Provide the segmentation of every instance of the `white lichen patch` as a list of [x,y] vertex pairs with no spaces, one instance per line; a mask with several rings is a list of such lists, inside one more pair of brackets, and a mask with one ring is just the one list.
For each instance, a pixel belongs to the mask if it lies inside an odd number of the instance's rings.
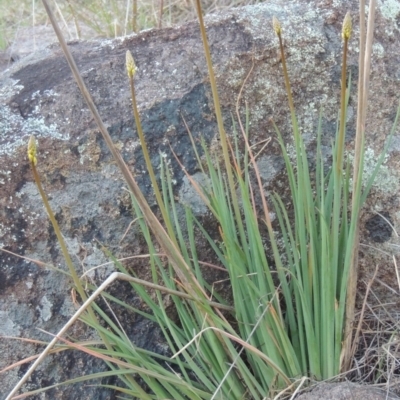
[[392,139],[392,141],[389,149],[388,150],[389,153],[396,152],[400,152],[400,135],[394,135]]
[[102,251],[96,247],[86,244],[86,250],[91,253],[85,259],[83,263],[84,269],[86,273],[86,276],[92,279],[96,277],[103,280],[109,277],[110,274],[115,271],[114,264],[109,262]]
[[[206,214],[208,210],[207,206],[202,198],[193,185],[185,175],[182,181],[182,185],[180,189],[179,194],[180,203],[190,208],[195,216],[202,216]],[[208,187],[210,183],[208,177],[202,173],[198,172],[191,177],[196,184],[200,187]]]
[[[12,232],[12,228],[14,228],[14,226],[13,224],[9,225],[0,224],[0,238],[11,238],[15,243],[16,239],[15,236],[10,232]],[[2,246],[4,245],[0,242],[2,245]]]
[[49,98],[53,97],[57,97],[61,96],[52,89],[47,89],[43,91],[43,96],[41,97]]
[[6,169],[4,170],[0,170],[0,185],[3,185],[12,180],[12,174],[10,170]]
[[[125,41],[125,36],[119,36],[113,39],[105,39],[101,41],[98,47],[100,48],[104,47],[108,47],[112,50],[115,49],[116,46],[118,46]],[[94,44],[98,44],[98,40],[96,41],[92,41]]]
[[240,67],[236,68],[234,67],[230,69],[229,74],[229,78],[228,82],[229,86],[236,89],[240,89],[244,82],[244,80],[246,72],[244,68]]
[[176,185],[177,184],[177,180],[174,177],[174,171],[171,165],[171,159],[169,158],[167,153],[160,151],[160,162],[158,166],[157,165],[157,169],[161,170],[161,168],[167,168],[169,172],[169,174],[171,181],[172,185]]
[[[268,15],[275,15],[279,16],[281,13],[281,7],[274,4],[268,4],[268,6],[264,4],[258,4],[250,7],[246,7],[246,11],[242,14],[246,17],[243,17],[249,22],[243,21],[247,29],[251,30],[251,33],[254,39],[260,40],[265,40],[268,35],[266,32],[266,25],[270,21],[266,21],[265,17]],[[237,22],[242,22],[240,16]],[[271,31],[272,29],[272,17],[271,20]],[[207,18],[212,21],[212,15],[211,18]]]
[[[380,167],[377,175],[373,183],[373,188],[387,194],[394,194],[398,192],[399,188],[399,177],[394,170],[390,169],[386,164],[390,156],[386,155],[384,161]],[[375,169],[379,158],[379,153],[377,156],[372,148],[368,147],[365,151],[364,161],[363,182],[363,186],[367,185],[367,184]],[[354,154],[350,152],[349,157],[350,163],[352,166],[354,159]]]
[[[17,84],[20,82],[9,78],[0,88],[0,155],[12,155],[19,146],[26,146],[30,135],[34,133],[36,137],[50,137],[63,140],[69,140],[69,135],[64,135],[60,133],[56,124],[47,125],[43,117],[38,116],[40,109],[40,104],[36,105],[29,117],[23,118],[18,110],[13,110],[7,105],[2,105],[10,102],[11,98],[20,92],[24,86]],[[53,90],[45,90],[42,94],[38,91],[34,92],[31,97],[32,101],[36,101],[58,96]]]
[[31,98],[31,102],[36,104],[32,110],[32,111],[29,116],[37,115],[40,112],[42,103],[50,100],[55,97],[59,97],[59,94],[54,91],[55,90],[49,89],[51,90],[45,90],[42,92],[38,90],[32,93]]
[[[244,99],[251,103],[251,123],[255,124],[266,119],[266,112],[275,117],[282,112],[282,91],[284,85],[278,53],[279,42],[272,28],[272,15],[276,15],[281,22],[283,31],[288,67],[293,86],[296,90],[295,100],[297,112],[302,125],[306,132],[310,132],[315,129],[315,122],[318,118],[319,109],[323,104],[326,115],[330,118],[336,115],[337,98],[332,97],[331,76],[331,67],[337,64],[336,55],[327,44],[327,39],[324,29],[324,18],[311,5],[298,14],[296,10],[288,6],[258,5],[247,8],[242,21],[239,16],[237,22],[241,23],[254,40],[263,40],[266,54],[269,47],[272,51],[272,57],[266,58],[266,65],[260,69],[255,68],[251,77],[251,89],[244,91]],[[313,93],[314,104],[304,104],[298,100],[309,95],[309,91]],[[235,79],[229,78],[228,84],[234,88]],[[302,35],[297,34],[301,29]]]
[[76,310],[74,305],[70,298],[71,297],[66,297],[59,311],[59,314],[65,317],[69,317],[74,314],[75,310]]
[[39,116],[37,117],[31,116],[25,119],[18,113],[13,111],[7,106],[0,106],[0,155],[11,155],[21,146],[26,146],[30,135],[34,134],[37,138],[44,137],[50,137],[62,140],[69,140],[69,135],[60,133],[56,124],[47,125],[44,120],[44,118]]
[[377,7],[382,16],[387,19],[390,23],[385,24],[385,30],[388,35],[392,35],[394,30],[398,30],[396,21],[400,12],[400,1],[396,0],[378,0],[378,4]]
[[100,47],[108,47],[112,49],[114,49],[115,46],[112,39],[106,39],[102,41],[101,40]]
[[124,148],[125,151],[133,153],[135,150],[141,146],[140,141],[136,140],[129,140],[125,143]]
[[[38,190],[36,184],[33,182],[26,182],[22,188],[14,195],[17,197],[21,199],[25,196],[28,198],[32,199],[35,204],[38,204],[36,211],[42,210],[43,208],[41,204],[39,191]],[[18,211],[23,211],[22,209]]]
[[19,336],[21,332],[19,327],[16,325],[14,323],[9,317],[5,311],[0,311],[0,336],[15,336],[13,337]]
[[86,149],[87,145],[85,144],[81,144],[83,145],[78,146],[78,151],[80,155],[80,164],[83,165],[87,160],[90,161],[90,156],[91,155],[87,154]]
[[[303,7],[300,14],[296,8],[286,7],[281,5],[267,4],[249,7],[244,14],[246,19],[250,19],[249,23],[246,24],[254,39],[265,39],[266,35],[270,38],[275,36],[272,26],[272,16],[274,15],[280,20],[282,27],[283,37],[291,43],[291,47],[296,47],[296,43],[300,40],[304,41],[306,35],[308,42],[318,46],[322,38],[320,28],[324,23],[311,3],[308,7]],[[307,48],[302,47],[298,53],[308,52]],[[306,34],[298,35],[299,29],[308,33]],[[317,20],[320,20],[320,26],[317,26]],[[319,51],[323,51],[322,46]],[[270,19],[265,20],[270,16]]]
[[[12,212],[14,217],[11,221],[0,222],[0,248],[6,245],[5,241],[12,241],[16,242],[17,238],[12,234],[17,229],[14,222],[21,218],[26,222],[27,231],[34,229],[38,222],[43,219],[46,214],[44,209],[39,199],[39,194],[36,185],[32,182],[27,182],[19,192],[15,193],[15,198],[21,199],[24,195],[31,199],[37,199],[29,203],[25,203],[23,207],[15,209],[14,199],[11,195],[6,203],[5,201],[5,208],[13,211]],[[26,234],[25,228],[19,229],[21,234]],[[0,178],[4,173],[6,171],[0,171]],[[9,174],[5,176],[10,176]]]
[[80,249],[80,245],[77,239],[78,238],[70,238],[64,237],[68,251],[71,254],[76,255],[79,253]]
[[375,57],[380,58],[384,57],[385,53],[384,48],[381,43],[374,43],[372,49],[373,56],[377,56]]
[[10,98],[18,93],[24,88],[23,85],[19,85],[18,82],[20,81],[10,79],[7,83],[8,84],[3,84],[0,88],[0,103],[4,103],[10,99]]
[[31,100],[35,100],[39,98],[40,96],[40,90],[36,90],[38,91],[33,92],[31,96]]
[[112,164],[106,164],[102,166],[101,173],[106,179],[113,180],[117,180],[121,179],[121,174],[119,169],[116,165]]
[[267,185],[271,184],[273,180],[276,176],[283,168],[283,163],[277,162],[277,157],[274,155],[263,155],[257,162],[258,169],[263,182]]
[[51,311],[53,304],[48,300],[46,296],[45,296],[41,299],[40,304],[41,305],[36,308],[39,310],[41,317],[44,322],[49,321],[52,316],[52,311]]

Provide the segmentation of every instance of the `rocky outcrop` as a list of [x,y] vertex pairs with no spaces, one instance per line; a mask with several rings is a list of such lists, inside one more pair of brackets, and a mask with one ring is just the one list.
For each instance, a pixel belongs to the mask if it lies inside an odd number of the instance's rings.
[[[39,142],[39,170],[46,191],[78,268],[83,271],[103,264],[91,276],[103,280],[112,269],[99,244],[105,244],[118,258],[145,252],[140,236],[132,228],[127,231],[132,219],[129,197],[121,177],[80,94],[58,45],[52,45],[39,54],[22,59],[1,75],[0,108],[0,247],[26,258],[0,252],[0,335],[49,340],[49,336],[36,328],[55,333],[75,310],[70,293],[71,282],[59,272],[38,266],[31,259],[65,269],[59,249],[33,181],[26,156],[26,147],[29,136],[35,134]],[[245,100],[250,110],[252,144],[275,134],[269,120],[272,115],[290,144],[290,121],[277,49],[277,41],[271,26],[272,15],[276,15],[282,22],[295,102],[303,135],[312,150],[320,106],[323,110],[324,145],[329,146],[335,133],[339,94],[341,50],[341,24],[347,10],[352,10],[355,34],[351,40],[349,60],[354,82],[358,74],[357,1],[301,0],[292,1],[274,0],[265,4],[238,9],[208,17],[206,23],[219,90],[229,132],[238,94],[249,72],[240,105],[243,116]],[[131,111],[129,87],[124,65],[126,49],[130,49],[138,67],[135,83],[143,127],[150,149],[154,166],[159,165],[160,152],[169,158],[176,182],[176,194],[186,203],[191,201],[187,183],[170,150],[170,145],[192,175],[198,171],[182,116],[197,141],[202,135],[212,146],[217,132],[198,23],[194,22],[175,28],[148,31],[121,39],[69,43],[73,55],[113,140],[132,169],[144,193],[152,201],[151,186],[144,169],[144,163]],[[398,55],[400,5],[396,2],[379,2],[372,67],[370,112],[367,122],[367,167],[371,168],[392,127],[400,94],[400,66]],[[396,133],[387,161],[368,201],[362,224],[362,242],[391,254],[395,251],[392,232],[375,212],[383,212],[395,228],[399,226],[400,135]],[[99,370],[103,365],[79,353],[72,352],[57,358],[50,357],[33,376],[30,388],[45,386],[82,374]],[[400,305],[392,258],[363,246],[361,257],[360,294],[378,262],[380,269],[374,290],[383,304]],[[267,189],[285,187],[281,174],[282,166],[277,143],[273,141],[258,159]],[[36,344],[0,338],[0,369],[40,350]],[[131,328],[128,333],[138,345],[156,349],[162,343],[158,333],[138,317],[124,315]],[[21,367],[0,376],[1,390],[7,393],[26,368]],[[348,111],[348,144],[354,136],[356,107],[354,84]],[[79,387],[80,398],[112,399],[112,394],[92,387]],[[76,387],[53,389],[48,398],[76,399]],[[143,278],[148,277],[147,265],[143,261],[127,263]],[[128,287],[121,284],[111,289],[136,301]],[[82,325],[76,324],[75,337],[89,335]]]
[[346,400],[350,399],[355,400],[393,400],[398,399],[398,397],[383,390],[360,385],[356,385],[350,382],[344,382],[339,384],[331,383],[324,383],[319,385],[308,393],[304,393],[297,397],[297,400]]

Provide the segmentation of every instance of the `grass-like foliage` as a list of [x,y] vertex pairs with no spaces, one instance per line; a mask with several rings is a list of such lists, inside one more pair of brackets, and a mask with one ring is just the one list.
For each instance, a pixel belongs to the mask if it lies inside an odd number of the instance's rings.
[[[301,377],[321,380],[331,378],[345,371],[351,358],[351,326],[348,322],[354,306],[354,293],[357,262],[359,214],[383,157],[378,160],[376,170],[363,188],[364,129],[358,129],[355,152],[356,160],[352,169],[345,153],[345,121],[350,82],[346,77],[347,44],[352,31],[350,15],[346,15],[343,26],[343,53],[341,103],[336,138],[332,145],[331,157],[324,159],[321,149],[321,123],[316,134],[317,152],[312,167],[297,122],[282,40],[283,29],[275,18],[272,26],[278,39],[293,131],[294,158],[290,155],[278,127],[274,124],[284,160],[291,195],[289,208],[276,193],[266,200],[256,161],[248,140],[248,120],[243,124],[238,113],[237,128],[231,138],[225,133],[200,4],[197,0],[197,7],[218,124],[223,162],[215,160],[203,142],[203,160],[193,143],[206,183],[202,187],[187,175],[219,226],[218,238],[210,233],[194,216],[190,208],[186,208],[184,225],[179,217],[168,162],[161,157],[161,188],[151,164],[136,105],[134,86],[135,63],[129,51],[126,62],[137,129],[162,220],[155,217],[132,176],[111,141],[61,35],[60,41],[79,86],[129,186],[137,226],[147,243],[152,282],[144,282],[131,275],[116,258],[109,254],[119,272],[114,273],[88,297],[72,269],[71,274],[84,304],[51,342],[7,399],[11,399],[27,378],[58,341],[106,360],[110,372],[70,380],[74,382],[113,375],[120,377],[120,385],[111,387],[130,398],[151,399],[271,399],[280,391],[293,392]],[[99,295],[147,318],[159,326],[169,347],[170,356],[156,354],[136,347],[129,339],[118,321],[110,318],[93,302]],[[215,253],[215,258],[230,278],[231,299],[228,303],[203,277],[204,267],[199,260],[196,237],[201,233]],[[127,280],[151,312],[135,309],[106,293],[105,288],[116,279]],[[101,342],[77,344],[61,337],[78,317],[99,332]],[[28,153],[36,181],[41,184],[36,170],[37,154],[32,140]],[[359,84],[366,90],[367,85],[364,78]],[[365,108],[366,91],[361,93]],[[54,227],[63,242],[56,222]],[[173,305],[173,314],[166,310]],[[367,68],[361,75],[368,76]],[[272,210],[276,218],[272,221]]]
[[[72,0],[60,1],[56,0],[53,2],[58,20],[69,40],[78,39],[90,39],[94,36],[114,38],[147,29],[165,27],[184,23],[192,20],[196,17],[196,13],[190,1],[174,0],[90,0]],[[43,25],[47,25],[47,14],[40,1],[34,0],[0,0],[0,51],[8,48],[15,49],[15,42],[18,43],[21,29]],[[206,14],[225,9],[259,3],[263,0],[203,0],[203,8]],[[38,34],[37,41],[41,39]],[[35,29],[31,33],[35,35]]]

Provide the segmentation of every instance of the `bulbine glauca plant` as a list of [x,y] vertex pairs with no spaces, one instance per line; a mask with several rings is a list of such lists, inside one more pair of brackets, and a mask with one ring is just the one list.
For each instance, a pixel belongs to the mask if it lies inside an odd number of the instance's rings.
[[[325,380],[347,371],[352,361],[352,323],[357,272],[358,224],[360,211],[385,154],[380,157],[374,172],[364,187],[363,183],[364,121],[368,86],[369,63],[372,35],[366,36],[363,28],[360,35],[359,109],[354,163],[352,171],[345,154],[346,110],[349,97],[349,79],[347,79],[347,44],[352,33],[351,15],[347,13],[343,24],[343,61],[342,62],[340,110],[336,138],[331,147],[332,165],[327,166],[321,151],[321,122],[315,136],[317,143],[316,160],[312,170],[298,124],[283,43],[284,28],[275,16],[270,29],[275,29],[288,101],[295,150],[294,162],[287,152],[287,144],[273,121],[276,137],[281,149],[291,194],[292,216],[277,193],[266,198],[254,152],[249,142],[248,123],[244,127],[238,114],[239,129],[229,138],[223,124],[222,113],[204,24],[200,0],[195,0],[215,108],[223,163],[216,162],[203,142],[203,161],[195,147],[200,169],[208,177],[202,188],[186,174],[219,226],[219,244],[187,207],[183,226],[179,220],[170,171],[165,161],[161,162],[161,179],[157,181],[141,125],[135,94],[135,61],[129,51],[126,54],[126,69],[131,93],[133,114],[145,161],[160,212],[158,219],[142,194],[133,175],[115,147],[82,79],[46,0],[43,1],[77,83],[130,190],[136,225],[148,245],[148,265],[153,282],[140,280],[127,271],[126,268],[110,253],[107,253],[117,270],[99,286],[86,291],[70,259],[60,231],[42,188],[36,166],[38,159],[34,137],[29,140],[28,155],[34,177],[65,257],[73,283],[80,296],[82,305],[48,345],[8,396],[7,400],[22,397],[15,395],[39,364],[61,340],[66,349],[74,348],[104,360],[110,370],[95,377],[118,376],[120,383],[108,386],[131,399],[255,399],[255,400],[281,398],[291,394],[308,379]],[[133,310],[108,294],[108,300],[139,313],[159,326],[170,351],[170,357],[138,348],[127,336],[122,326],[111,319],[95,302],[98,296],[105,295],[107,287],[118,279],[128,281],[150,311]],[[215,254],[216,268],[223,269],[229,278],[231,300],[229,302],[212,288],[203,275],[204,264],[199,260],[195,232],[202,234]],[[74,343],[62,337],[78,318],[98,332],[100,340],[95,345]],[[168,295],[174,308],[174,317],[167,310],[164,297]],[[360,1],[360,19],[363,26],[365,3]],[[278,236],[271,220],[271,209],[276,215]],[[80,377],[65,383],[89,380],[95,376]],[[268,248],[260,224],[267,226]],[[369,19],[368,31],[373,32],[373,18]],[[260,193],[261,205],[255,202],[256,192]],[[373,13],[375,2],[370,3],[370,13]],[[244,143],[244,151],[239,148],[239,142]]]

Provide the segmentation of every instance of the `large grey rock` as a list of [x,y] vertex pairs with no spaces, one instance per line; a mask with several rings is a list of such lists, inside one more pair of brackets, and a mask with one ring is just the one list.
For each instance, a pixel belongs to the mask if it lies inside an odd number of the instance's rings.
[[356,385],[350,382],[344,382],[339,384],[331,383],[324,383],[319,385],[311,391],[300,395],[301,396],[296,397],[297,400],[341,400],[394,400],[399,398],[399,397],[380,389],[368,387],[369,386]]
[[[39,140],[39,169],[45,188],[78,268],[84,270],[108,262],[95,239],[103,243],[118,257],[139,254],[146,250],[139,235],[133,228],[124,236],[132,219],[129,198],[120,175],[75,84],[58,45],[53,45],[40,53],[22,60],[1,75],[0,103],[0,246],[19,255],[65,268],[58,246],[35,187],[26,157],[26,142],[33,132]],[[277,49],[277,40],[271,27],[272,16],[276,15],[283,24],[288,63],[299,120],[306,142],[313,146],[320,105],[324,108],[324,145],[329,146],[335,130],[339,98],[341,47],[341,22],[349,8],[353,14],[355,34],[351,40],[349,62],[355,82],[358,58],[357,1],[275,0],[265,4],[234,10],[207,18],[207,29],[228,132],[238,93],[252,66],[253,70],[244,88],[240,110],[244,116],[244,100],[249,104],[251,119],[251,142],[255,144],[275,134],[269,120],[272,115],[290,144],[290,121]],[[137,95],[144,129],[155,166],[159,165],[159,152],[171,160],[177,192],[186,204],[199,204],[187,198],[188,188],[169,148],[169,143],[191,174],[198,172],[182,115],[197,141],[201,134],[211,145],[217,131],[198,25],[194,22],[180,27],[149,31],[122,39],[71,43],[70,47],[107,127],[149,200],[153,201],[131,112],[129,89],[124,64],[126,50],[131,49],[139,70],[135,79]],[[0,335],[50,340],[37,327],[54,333],[64,324],[74,309],[70,294],[71,282],[62,275],[7,253],[0,253]],[[372,68],[370,113],[367,121],[368,165],[374,162],[385,141],[394,119],[400,91],[400,67],[398,56],[400,1],[379,1]],[[394,227],[399,227],[399,166],[400,136],[396,133],[388,160],[368,202],[363,219],[361,237],[363,243],[377,247],[385,252],[394,253],[392,233],[375,215],[375,211],[386,212]],[[100,364],[79,353],[69,353],[60,358],[49,358],[34,375],[29,385],[31,389],[103,368]],[[396,275],[389,257],[381,252],[362,248],[360,289],[379,262],[379,281],[392,286]],[[287,186],[282,177],[282,164],[277,143],[273,141],[259,158],[267,188],[284,191]],[[122,314],[121,319],[128,327],[128,334],[139,345],[163,352],[159,334],[139,318]],[[0,369],[39,350],[38,346],[2,338],[0,342]],[[398,287],[392,292],[378,285],[373,289],[384,304],[399,305]],[[26,368],[22,367],[0,376],[1,390],[7,393]],[[80,398],[112,398],[113,394],[91,387],[79,387]],[[56,389],[46,395],[48,399],[76,399],[76,387]],[[354,84],[349,107],[349,140],[353,138],[356,110]],[[148,266],[143,262],[128,264],[143,278],[149,278]],[[115,285],[112,291],[138,302],[126,285]],[[111,272],[110,264],[95,271],[95,277],[99,282]],[[77,338],[91,335],[78,323],[73,332]],[[210,257],[205,248],[204,257]]]

